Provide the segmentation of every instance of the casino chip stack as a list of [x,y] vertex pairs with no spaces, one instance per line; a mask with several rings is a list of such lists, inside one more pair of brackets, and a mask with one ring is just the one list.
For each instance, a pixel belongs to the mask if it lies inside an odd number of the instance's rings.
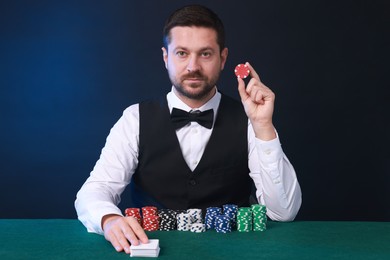
[[177,230],[182,231],[190,231],[191,227],[191,219],[190,214],[186,213],[181,213],[177,215]]
[[157,214],[157,209],[156,207],[148,206],[146,207],[142,207],[142,211],[143,225],[144,230],[149,231],[157,231],[159,228],[159,217]]
[[237,216],[237,230],[240,232],[247,232],[252,231],[253,224],[252,223],[252,211],[250,207],[242,207],[238,209]]
[[216,216],[215,217],[214,226],[215,230],[219,233],[228,233],[232,231],[231,220],[227,215],[218,215]]
[[266,211],[266,206],[257,204],[255,204],[251,206],[253,218],[253,231],[265,231],[266,229],[267,220]]
[[202,210],[200,209],[190,209],[185,212],[177,214],[177,230],[182,231],[189,231],[198,233],[203,232],[206,230],[205,226],[202,222]]
[[190,216],[191,222],[192,224],[197,223],[202,223],[202,210],[200,209],[188,209],[187,212]]
[[165,231],[173,230],[188,231],[199,233],[207,230],[214,229],[219,233],[228,233],[236,228],[239,232],[260,231],[265,231],[267,222],[266,209],[265,205],[254,204],[249,207],[239,207],[233,204],[226,204],[221,207],[209,207],[206,212],[204,222],[203,224],[202,209],[175,210],[169,209],[163,209],[157,210],[157,208],[152,206],[142,207],[140,212],[140,208],[127,208],[125,211],[126,216],[131,216],[137,219],[146,231],[154,231],[158,230]]
[[126,209],[125,210],[125,215],[127,216],[131,216],[137,219],[140,225],[142,225],[142,222],[140,210],[139,208],[128,208]]
[[158,211],[158,215],[160,218],[159,230],[164,231],[176,230],[176,226],[177,220],[176,221],[177,212],[173,210],[169,209],[161,209],[159,210]]
[[190,216],[191,224],[190,231],[192,232],[199,233],[204,232],[206,231],[206,227],[204,223],[203,224],[202,211],[201,209],[191,208],[193,209],[188,209],[187,212]]
[[210,207],[206,209],[205,220],[206,230],[213,229],[215,228],[215,217],[219,215],[221,215],[222,211],[221,208],[217,207]]
[[238,206],[234,204],[226,204],[224,205],[223,206],[223,214],[227,216],[230,220],[231,221],[231,225],[232,229],[236,228],[236,221],[238,209]]

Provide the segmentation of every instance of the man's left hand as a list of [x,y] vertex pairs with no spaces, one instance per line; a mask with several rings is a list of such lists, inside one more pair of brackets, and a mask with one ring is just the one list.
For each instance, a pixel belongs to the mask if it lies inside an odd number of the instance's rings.
[[251,123],[255,133],[256,137],[262,140],[267,141],[276,138],[276,135],[272,121],[272,117],[274,108],[275,94],[266,86],[262,83],[259,76],[252,66],[248,62],[245,64],[249,67],[250,73],[251,78],[246,87],[244,80],[238,77],[238,89],[241,99],[243,105],[246,113]]

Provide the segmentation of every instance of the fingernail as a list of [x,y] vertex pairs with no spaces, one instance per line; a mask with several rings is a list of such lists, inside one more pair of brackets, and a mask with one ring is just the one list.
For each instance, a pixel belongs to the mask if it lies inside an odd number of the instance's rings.
[[117,249],[115,250],[119,252],[121,249],[122,248],[118,246],[114,248]]

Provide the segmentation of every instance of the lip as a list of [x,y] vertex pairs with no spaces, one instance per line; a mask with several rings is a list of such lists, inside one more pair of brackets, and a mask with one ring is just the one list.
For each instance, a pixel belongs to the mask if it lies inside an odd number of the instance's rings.
[[191,81],[194,82],[203,81],[203,79],[199,78],[187,78],[183,80],[187,81]]

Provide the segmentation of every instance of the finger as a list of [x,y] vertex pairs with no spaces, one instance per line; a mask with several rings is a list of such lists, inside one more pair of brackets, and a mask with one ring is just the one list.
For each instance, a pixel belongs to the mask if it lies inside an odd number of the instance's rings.
[[127,254],[131,253],[130,252],[130,245],[128,240],[122,231],[122,230],[117,233],[116,234],[116,238],[120,245]]
[[245,101],[249,96],[245,88],[245,84],[244,80],[239,77],[237,77],[238,84],[238,88],[239,94],[241,98],[242,101]]
[[252,101],[253,101],[257,100],[255,99],[258,92],[261,88],[261,82],[260,82],[256,79],[255,78],[251,78],[247,85],[246,90],[248,97],[250,97]]
[[122,219],[120,224],[119,226],[119,230],[115,232],[115,234],[118,240],[121,245],[125,250],[127,252],[126,248],[127,249],[129,249],[130,243],[131,244],[136,245],[140,244],[139,243],[138,237],[137,237],[132,229],[132,228],[128,222],[128,217]]
[[104,234],[106,235],[105,236],[106,240],[110,241],[110,242],[117,252],[121,252],[123,249],[123,248],[116,237],[116,236],[113,232],[109,232]]
[[262,92],[263,91],[257,90],[253,96],[253,101],[258,104],[264,104],[264,96]]
[[256,90],[256,86],[258,86],[260,82],[256,79],[255,78],[251,78],[246,87],[246,91],[247,93],[251,93],[255,88]]
[[105,238],[109,241],[110,241],[115,250],[119,252],[123,250],[127,253],[131,252],[129,250],[130,246],[124,234],[120,225],[120,224],[109,228],[110,229],[105,232]]
[[260,81],[261,81],[259,76],[255,70],[250,64],[249,62],[246,62],[246,64],[248,67],[249,68],[251,77],[256,79]]
[[115,226],[111,227],[110,233],[112,233],[110,242],[112,243],[115,249],[119,248],[123,249],[126,253],[130,253],[130,246],[129,241],[126,235],[126,234],[130,228],[128,226],[127,221],[126,223],[124,216],[116,221]]
[[130,252],[130,243],[132,243],[136,245],[139,243],[131,228],[127,222],[125,217],[121,217],[117,219],[116,219],[114,223],[112,223],[105,233],[108,237],[108,239],[117,251],[121,251],[124,250],[128,255]]
[[134,245],[138,245],[138,240],[139,240],[143,243],[148,243],[148,238],[144,230],[141,226],[136,218],[132,217],[127,217],[126,220],[129,225],[131,228],[130,241],[133,243],[132,239],[136,239],[136,244]]

